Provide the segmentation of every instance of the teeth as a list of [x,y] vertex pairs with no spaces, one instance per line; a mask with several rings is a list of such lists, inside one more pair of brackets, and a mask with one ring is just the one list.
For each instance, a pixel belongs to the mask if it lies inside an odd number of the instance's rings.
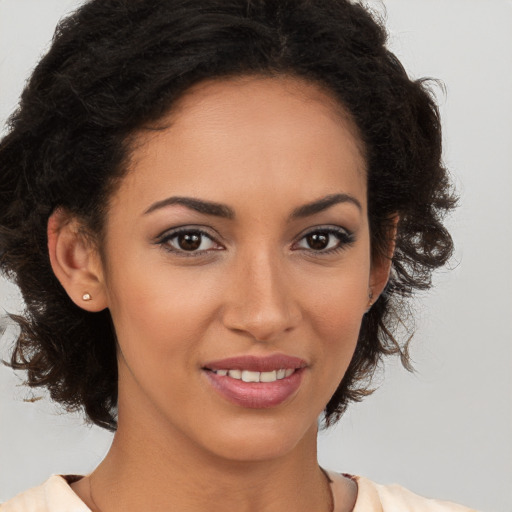
[[275,371],[271,371],[269,372],[261,372],[259,377],[259,381],[262,382],[273,382],[277,380],[277,372]]
[[242,372],[242,381],[247,382],[259,382],[260,380],[260,372],[256,372],[244,370]]
[[246,382],[261,382],[268,383],[288,377],[294,373],[295,369],[290,368],[288,369],[282,369],[265,372],[258,372],[254,371],[233,369],[231,370],[224,369],[214,370],[217,375],[224,376],[228,376],[232,378]]
[[241,380],[242,376],[242,371],[240,370],[229,370],[228,373],[229,377],[236,379]]

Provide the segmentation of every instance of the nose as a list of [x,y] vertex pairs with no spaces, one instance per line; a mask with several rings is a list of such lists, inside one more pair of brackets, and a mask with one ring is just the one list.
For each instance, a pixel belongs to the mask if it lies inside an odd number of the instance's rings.
[[230,273],[229,288],[223,310],[223,323],[230,330],[245,334],[258,341],[274,341],[284,334],[296,328],[302,318],[301,309],[294,292],[294,284],[278,259],[267,253],[261,253],[250,258],[240,258],[233,273]]

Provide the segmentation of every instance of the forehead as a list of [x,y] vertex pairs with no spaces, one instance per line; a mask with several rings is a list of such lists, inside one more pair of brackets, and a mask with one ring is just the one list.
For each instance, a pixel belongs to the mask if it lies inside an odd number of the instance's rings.
[[278,131],[286,123],[295,129],[289,131],[288,137],[304,135],[301,131],[305,124],[311,129],[323,127],[328,130],[328,124],[336,125],[349,132],[352,140],[362,157],[364,153],[364,147],[357,127],[348,111],[324,86],[295,77],[285,75],[273,77],[254,75],[221,79],[206,80],[190,88],[175,104],[165,120],[169,125],[178,124],[181,131],[190,127],[195,131],[199,124],[205,130],[221,131],[231,127],[236,130],[250,126],[256,130],[261,128],[271,136],[278,135]]
[[[136,194],[148,203],[161,199],[165,195],[184,195],[224,202],[247,195],[255,195],[280,197],[280,202],[299,203],[336,192],[347,193],[351,187],[365,192],[366,184],[362,144],[354,124],[345,110],[326,90],[315,84],[289,77],[250,77],[205,81],[191,88],[175,105],[172,110],[160,123],[159,129],[141,131],[135,139],[128,173],[119,189]],[[366,196],[360,202],[365,204]]]
[[326,87],[318,83],[307,81],[301,78],[285,75],[275,76],[253,75],[206,80],[192,86],[175,104],[168,118],[176,120],[186,117],[190,120],[195,117],[204,119],[218,117],[225,121],[231,115],[236,122],[235,113],[240,115],[248,114],[252,124],[256,125],[261,122],[268,123],[271,110],[290,118],[312,115],[317,118],[325,117],[335,123],[342,121],[353,133],[359,144],[357,129],[348,112]]

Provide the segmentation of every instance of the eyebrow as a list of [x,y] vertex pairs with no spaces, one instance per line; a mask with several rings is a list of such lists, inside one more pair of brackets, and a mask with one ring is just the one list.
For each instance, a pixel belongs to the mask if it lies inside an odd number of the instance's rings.
[[156,210],[172,205],[181,205],[198,212],[205,214],[229,219],[233,219],[235,216],[234,210],[225,205],[213,202],[186,197],[179,197],[175,196],[153,203],[144,213],[144,215],[148,214]]
[[[218,203],[187,197],[174,196],[154,203],[144,212],[144,215],[148,214],[162,208],[172,205],[181,205],[203,214],[230,219],[235,219],[235,213],[233,209],[226,205]],[[348,194],[332,194],[299,207],[293,210],[290,216],[290,220],[304,218],[321,212],[337,204],[344,203],[349,203],[353,204],[362,212],[362,206],[358,199]]]
[[299,207],[294,210],[290,216],[290,219],[297,219],[307,217],[323,211],[337,204],[344,203],[350,203],[356,206],[362,212],[362,206],[359,200],[348,194],[332,194]]

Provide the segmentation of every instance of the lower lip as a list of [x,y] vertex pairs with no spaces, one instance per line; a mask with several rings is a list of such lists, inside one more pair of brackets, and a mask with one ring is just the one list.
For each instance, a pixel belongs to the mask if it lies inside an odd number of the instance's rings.
[[219,375],[212,371],[204,370],[207,378],[217,392],[230,402],[238,406],[247,408],[264,409],[277,406],[285,402],[296,393],[301,383],[304,368],[300,368],[288,377],[268,383],[262,383],[246,382],[226,376]]

